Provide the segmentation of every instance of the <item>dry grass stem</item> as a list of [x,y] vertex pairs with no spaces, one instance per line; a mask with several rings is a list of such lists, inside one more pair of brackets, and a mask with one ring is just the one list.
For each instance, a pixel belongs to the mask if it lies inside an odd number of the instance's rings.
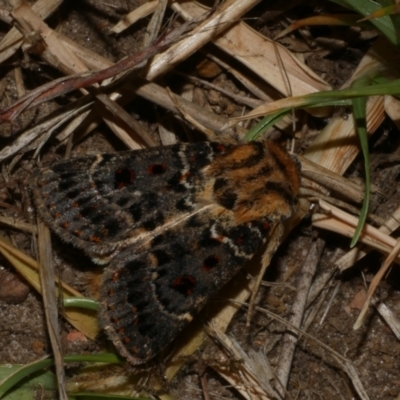
[[152,42],[156,40],[159,35],[168,3],[168,0],[159,0],[152,16],[148,24],[147,29],[144,35],[143,43],[143,47],[150,46]]
[[400,115],[400,100],[392,96],[385,96],[384,99],[384,108],[386,113],[397,127],[400,131],[400,121],[398,116]]
[[[336,173],[342,176],[359,152],[358,138],[356,137],[354,123],[352,118],[345,119],[340,116],[335,116],[321,132],[305,152],[304,156],[315,163]],[[381,60],[385,60],[385,55],[389,50],[386,46],[382,46],[378,40],[371,48],[363,58],[350,80],[343,87],[349,87],[353,81],[361,76],[373,74],[378,70],[385,68]],[[383,97],[370,97],[367,102],[367,130],[370,135],[382,124],[385,115],[383,106],[384,102]]]
[[[214,38],[220,33],[225,30],[256,4],[259,0],[247,0],[243,1],[231,0],[227,0],[219,7],[205,20],[196,26],[192,33],[184,39],[172,46],[164,52],[155,56],[144,75],[147,80],[152,81],[158,76],[165,73],[170,70],[177,64],[184,60],[207,43]],[[192,7],[193,13],[190,14],[192,18],[191,20],[200,18],[209,11],[197,7],[197,14]],[[180,5],[174,3],[173,9],[178,12],[181,10],[180,6],[187,11],[186,5],[195,7],[195,3],[187,3]]]
[[65,375],[63,358],[63,351],[61,341],[60,331],[58,321],[58,313],[55,280],[55,275],[51,251],[50,229],[42,221],[38,220],[38,249],[40,264],[41,266],[39,270],[45,314],[46,318],[47,330],[49,335],[53,353],[57,378],[58,394],[60,400],[67,400],[68,398],[65,388]]
[[329,189],[329,191],[322,189],[323,193],[327,194],[332,190],[342,195],[347,199],[354,202],[361,203],[364,197],[364,187],[350,180],[345,178],[338,174],[304,157],[300,156],[298,158],[301,163],[302,176],[309,178],[312,182],[307,181],[302,181],[302,188],[309,186],[321,189],[320,186],[317,186],[313,183],[316,182],[324,187]]
[[[380,270],[374,277],[369,287],[367,297],[360,314],[354,325],[354,330],[360,327],[373,295],[380,281],[390,266],[394,262],[400,265],[399,248],[399,242],[386,234],[387,228],[379,230],[367,224],[360,238],[361,242],[376,250],[380,251],[388,256]],[[357,223],[357,219],[333,206],[321,201],[319,205],[331,215],[314,214],[313,219],[313,224],[318,227],[331,230],[349,237],[353,236]],[[368,252],[358,249],[353,250],[337,261],[340,267],[344,266],[344,261],[353,262],[364,256]],[[395,318],[387,312],[388,308],[383,305],[382,313],[378,310],[397,336],[399,324]]]
[[[355,217],[321,200],[319,203],[320,206],[327,214],[319,214],[315,213],[312,218],[313,225],[317,227],[330,230],[341,234],[349,238],[353,237],[358,221]],[[370,225],[366,224],[360,237],[361,242],[385,254],[390,254],[397,243],[395,239]],[[396,263],[400,263],[400,258],[396,256],[394,260]]]
[[[297,283],[297,289],[292,304],[290,315],[288,322],[293,326],[297,328],[301,327],[306,306],[308,296],[312,281],[316,272],[318,263],[319,263],[323,248],[323,241],[320,240],[310,243],[308,253],[303,263],[301,276]],[[290,329],[284,336],[282,346],[282,350],[279,363],[276,369],[276,376],[278,383],[276,389],[284,399],[294,355],[298,339],[297,332]]]
[[[237,12],[231,16],[231,21],[236,21],[235,25],[214,41],[214,44],[246,66],[263,80],[271,85],[282,94],[287,95],[300,95],[322,90],[328,90],[329,86],[310,69],[302,63],[289,51],[284,47],[252,30],[247,24],[239,21],[240,13]],[[181,7],[192,16],[201,14],[205,9],[194,2],[182,3]],[[237,8],[245,7],[252,4],[243,1],[236,4]],[[285,67],[285,74],[281,68],[282,63]],[[277,55],[276,48],[278,48],[279,56]],[[281,62],[277,59],[280,58]]]
[[87,104],[80,107],[76,107],[76,104],[71,104],[66,107],[53,113],[31,128],[26,130],[13,142],[9,145],[3,147],[0,151],[0,162],[14,155],[21,150],[27,151],[26,146],[31,150],[33,149],[29,146],[31,143],[40,138],[45,132],[52,131],[58,126],[64,123],[74,116],[85,112],[90,108],[90,104]]
[[213,138],[214,136],[214,132],[204,126],[200,123],[188,113],[181,106],[179,102],[179,97],[174,95],[170,90],[169,93],[174,104],[181,114],[184,120],[185,120],[191,124],[197,129],[205,134],[207,138]]
[[[224,130],[228,120],[225,116],[218,115],[207,110],[203,107],[200,107],[180,96],[178,96],[180,108],[182,110],[200,123],[200,124],[214,132],[213,136],[209,138],[216,141],[223,132],[228,137],[230,136],[235,137],[233,130]],[[155,83],[146,83],[137,88],[137,93],[144,98],[148,100],[153,101],[157,104],[175,113],[179,112],[168,93],[168,91]],[[237,127],[236,131],[239,136],[244,136],[246,132],[245,128]],[[174,98],[178,98],[176,94]]]
[[[353,266],[353,265],[367,254],[368,254],[369,250],[364,247],[359,245],[345,254],[340,259],[336,261],[336,264],[341,271],[343,271]],[[389,234],[395,231],[400,225],[400,205],[388,220],[385,221],[383,225],[379,227],[379,231],[380,231],[386,234]]]
[[16,218],[6,217],[0,216],[0,224],[2,224],[13,228],[19,230],[33,234],[37,234],[37,227],[33,225],[20,220],[14,219]]
[[[268,392],[274,395],[274,391],[265,381],[265,376],[259,376],[257,372],[259,371],[254,364],[254,360],[246,354],[237,342],[222,332],[217,330],[211,323],[206,329],[207,333],[215,339],[223,348],[227,355],[227,362],[231,365],[236,365],[236,368],[228,368],[224,367],[223,362],[217,363],[213,363],[212,367],[241,394],[244,399],[253,400],[272,400]],[[237,368],[241,372],[234,371]]]
[[129,27],[139,20],[153,13],[156,8],[159,1],[149,1],[145,3],[126,15],[113,27],[112,27],[110,31],[117,34],[122,32]]
[[[3,38],[0,43],[0,63],[2,63],[10,57],[22,46],[24,39],[22,35],[14,26]],[[62,0],[38,0],[32,7],[33,11],[39,15],[43,19],[49,16],[62,4]]]
[[261,262],[261,269],[258,274],[254,283],[254,287],[252,289],[252,293],[250,298],[248,311],[247,314],[247,326],[250,326],[253,313],[255,305],[256,296],[260,287],[267,268],[270,264],[272,258],[276,250],[281,242],[283,235],[283,228],[281,225],[277,225],[270,231],[270,237],[267,243],[266,249],[264,251]]
[[[399,341],[400,339],[400,321],[398,317],[394,311],[388,308],[388,307],[385,303],[381,302],[376,306],[376,307],[380,314],[391,329],[394,334]],[[372,303],[375,305],[374,299],[372,299]]]
[[256,99],[245,96],[238,95],[233,93],[203,79],[200,79],[194,76],[186,75],[188,74],[177,73],[178,75],[183,76],[188,80],[198,84],[200,86],[212,89],[219,92],[236,101],[237,103],[245,105],[249,107],[257,107],[261,102],[261,100]]
[[[40,53],[41,57],[50,65],[56,68],[67,75],[76,73],[89,71],[82,61],[59,41],[57,36],[31,7],[26,3],[22,3],[19,7],[12,12],[14,18],[21,33],[26,38],[31,40],[27,44],[27,50]],[[87,94],[86,89],[82,93]]]
[[[315,163],[336,173],[342,176],[359,152],[358,138],[355,133],[354,121],[350,118],[344,119],[338,115],[330,120],[328,124],[321,132],[305,152],[304,156]],[[373,97],[368,99],[366,113],[368,117],[368,122],[367,129],[370,134],[374,132],[382,123],[384,118],[383,101],[382,97]]]
[[[331,279],[333,274],[319,274],[323,276],[318,283],[320,287],[317,288],[319,294],[319,295],[314,304],[313,299],[310,295],[313,295],[312,290],[317,287],[313,284],[310,289],[309,295],[307,299],[307,307],[311,307],[306,313],[302,328],[307,331],[310,327],[320,312],[325,303],[327,297],[329,293],[329,288],[327,286]],[[321,327],[330,309],[333,300],[337,292],[332,294],[331,299],[325,307],[325,311],[317,324]],[[338,284],[335,289],[339,287]]]
[[373,295],[377,287],[382,279],[384,275],[392,264],[394,260],[398,255],[400,251],[400,241],[397,242],[390,254],[388,255],[379,271],[375,275],[368,289],[367,298],[363,306],[359,316],[356,321],[353,328],[355,329],[359,329],[363,322],[363,320],[368,309]]

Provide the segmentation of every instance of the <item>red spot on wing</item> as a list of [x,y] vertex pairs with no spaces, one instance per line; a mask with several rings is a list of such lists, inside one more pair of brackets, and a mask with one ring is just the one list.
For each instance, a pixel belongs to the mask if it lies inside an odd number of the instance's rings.
[[265,221],[262,226],[262,230],[264,231],[268,231],[270,228],[270,226],[269,222]]
[[188,296],[192,294],[196,286],[196,280],[193,276],[187,275],[183,275],[178,277],[172,282],[171,287],[180,293],[186,296]]
[[149,166],[148,167],[148,173],[151,175],[159,175],[164,173],[167,169],[167,165],[164,163],[162,164],[153,164]]
[[220,257],[215,255],[210,255],[204,260],[202,265],[202,269],[206,271],[209,271],[218,265],[220,261]]
[[136,177],[135,173],[132,169],[128,168],[118,168],[115,172],[115,184],[114,184],[116,189],[121,189],[133,183]]
[[211,146],[214,152],[218,154],[222,154],[226,152],[227,149],[226,146],[220,143],[211,142]]
[[222,144],[218,144],[216,147],[216,151],[220,153],[226,152],[225,151],[226,149],[224,145]]

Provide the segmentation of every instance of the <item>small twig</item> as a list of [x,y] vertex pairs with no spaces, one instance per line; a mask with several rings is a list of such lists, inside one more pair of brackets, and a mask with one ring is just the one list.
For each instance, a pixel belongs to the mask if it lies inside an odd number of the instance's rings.
[[327,305],[325,310],[319,322],[319,326],[322,326],[323,322],[324,322],[332,304],[333,304],[333,301],[336,297],[342,285],[343,284],[339,281],[335,286]]
[[200,381],[202,389],[202,392],[204,400],[210,400],[209,392],[208,390],[207,383],[207,379],[205,374],[202,374],[200,377]]
[[367,293],[367,298],[364,304],[359,316],[354,324],[353,329],[359,329],[362,324],[365,315],[368,309],[373,295],[379,283],[382,279],[384,275],[392,264],[394,260],[398,255],[400,251],[400,241],[398,241],[391,252],[386,259],[382,266],[378,272],[374,277],[371,283]]
[[317,164],[302,156],[297,156],[302,166],[302,176],[306,177],[330,190],[334,190],[344,196],[348,199],[357,203],[361,203],[364,196],[364,187],[352,181]]
[[[358,261],[371,251],[363,246],[359,245],[342,256],[336,263],[336,264],[341,271],[351,267],[357,261]],[[387,220],[382,225],[378,230],[384,233],[389,234],[396,230],[400,225],[400,205]]]
[[272,258],[275,252],[281,241],[283,233],[283,229],[282,225],[275,225],[271,230],[270,234],[268,239],[267,246],[262,257],[262,266],[260,271],[256,279],[249,302],[249,306],[247,314],[247,326],[250,326],[251,319],[254,311],[255,303],[255,299],[257,294],[266,270],[270,264]]
[[[322,209],[325,210],[326,214],[313,214],[312,219],[313,225],[321,228],[330,230],[351,238],[354,234],[355,228],[358,222],[357,218],[321,200],[319,204]],[[360,237],[361,242],[385,254],[390,254],[397,243],[396,239],[390,236],[370,225],[366,223]],[[400,263],[400,256],[393,259],[396,263]]]
[[[292,303],[291,316],[288,322],[297,328],[301,326],[309,292],[312,280],[315,274],[323,248],[323,241],[318,239],[314,242],[312,242],[308,253],[303,263],[302,269],[295,297]],[[277,380],[279,383],[276,388],[283,398],[285,395],[285,391],[289,379],[290,371],[295,349],[297,344],[298,338],[297,332],[290,330],[285,335],[283,341],[279,364],[278,364],[276,372]]]
[[[136,138],[138,142],[142,142],[149,147],[155,146],[158,144],[141,125],[135,119],[131,117],[127,111],[117,103],[113,101],[105,94],[100,94],[96,95],[96,99],[100,101],[115,118],[117,120],[119,120],[132,129],[129,129],[135,133],[136,133]],[[125,134],[123,141],[126,142],[126,136]],[[126,144],[131,148],[133,147]]]
[[[390,309],[383,303],[379,303],[376,307],[378,311],[387,323],[398,340],[400,340],[400,322],[398,316]],[[372,299],[372,305],[376,303],[374,299]]]
[[201,86],[212,89],[221,93],[232,99],[238,103],[243,104],[249,107],[253,108],[258,106],[263,103],[261,100],[255,99],[250,97],[242,96],[233,93],[225,89],[210,82],[201,79],[191,75],[186,74],[176,71],[173,72],[180,76],[182,76],[191,81]]
[[65,373],[63,365],[61,340],[58,323],[58,316],[55,281],[54,271],[52,263],[51,246],[49,246],[50,240],[50,232],[48,227],[43,222],[38,219],[38,227],[40,270],[41,286],[48,331],[53,352],[57,377],[59,399],[64,400],[68,399],[65,389]]
[[0,223],[13,228],[18,229],[25,232],[36,234],[37,230],[36,226],[33,225],[29,223],[12,218],[8,217],[0,216]]
[[168,0],[158,0],[156,7],[148,25],[144,36],[143,43],[143,47],[149,47],[153,41],[155,41],[160,31],[167,6],[168,4]]

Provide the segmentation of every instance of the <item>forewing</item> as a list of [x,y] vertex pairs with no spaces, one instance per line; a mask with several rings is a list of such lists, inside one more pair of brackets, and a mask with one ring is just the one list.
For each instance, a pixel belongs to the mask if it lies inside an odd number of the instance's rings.
[[142,240],[156,229],[192,213],[197,206],[190,201],[194,193],[201,185],[199,171],[213,160],[214,154],[213,145],[209,143],[196,143],[112,154],[100,155],[73,159],[36,171],[33,178],[32,187],[38,210],[42,217],[63,239],[83,249],[97,261],[106,262],[122,248]]
[[111,262],[104,273],[101,292],[102,304],[101,321],[104,328],[120,352],[133,364],[140,364],[152,358],[168,345],[191,319],[196,312],[201,309],[208,298],[216,293],[243,265],[256,251],[267,238],[270,230],[270,225],[267,220],[248,223],[236,226],[232,222],[233,214],[216,207],[210,207],[200,214],[192,216],[182,224],[154,238],[149,247],[139,252],[135,249],[127,248]]

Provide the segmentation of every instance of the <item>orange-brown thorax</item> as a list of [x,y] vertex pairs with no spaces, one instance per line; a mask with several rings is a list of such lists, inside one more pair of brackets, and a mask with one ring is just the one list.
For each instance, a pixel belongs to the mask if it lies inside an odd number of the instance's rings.
[[266,218],[274,220],[283,220],[291,215],[295,206],[300,184],[299,168],[288,153],[272,142],[265,141],[261,143],[255,142],[236,146],[225,153],[216,157],[210,165],[203,170],[208,182],[202,194],[202,201],[209,203],[217,203],[227,209],[232,211],[238,224]]

